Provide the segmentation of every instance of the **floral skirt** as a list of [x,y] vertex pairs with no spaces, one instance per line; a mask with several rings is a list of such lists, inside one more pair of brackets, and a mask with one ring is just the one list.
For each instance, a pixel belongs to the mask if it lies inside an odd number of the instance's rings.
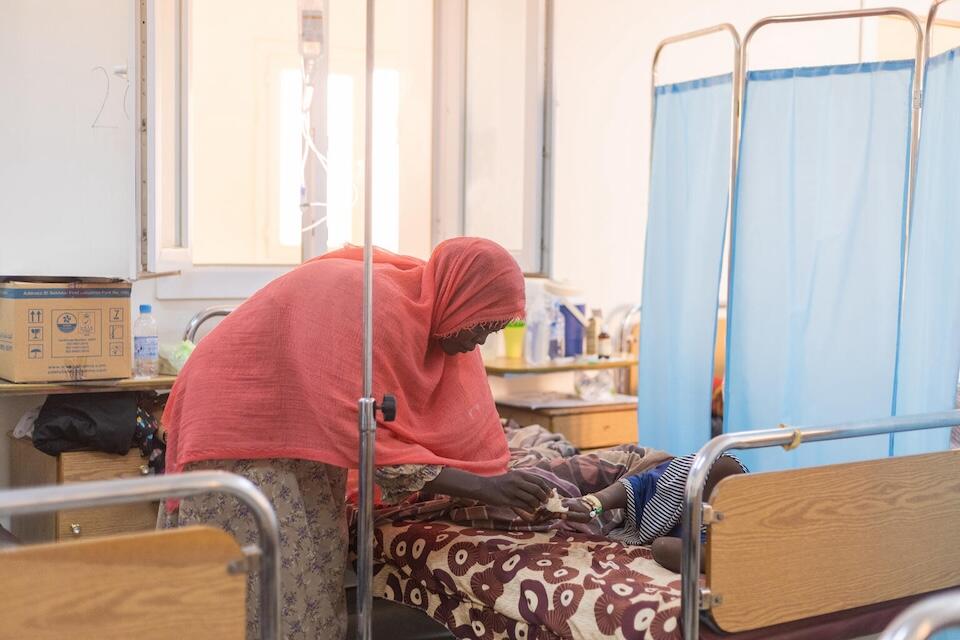
[[[208,461],[187,465],[186,471],[211,470],[229,471],[247,478],[263,491],[276,510],[280,525],[280,597],[283,638],[289,640],[337,639],[346,637],[347,615],[344,591],[344,574],[348,551],[347,526],[344,508],[346,470],[310,461],[286,459]],[[216,493],[182,499],[176,512],[168,513],[161,503],[158,528],[204,524],[216,526],[233,535],[241,546],[258,543],[258,529],[249,509],[232,496]],[[258,574],[254,571],[248,577],[247,606],[247,639],[260,638]]]

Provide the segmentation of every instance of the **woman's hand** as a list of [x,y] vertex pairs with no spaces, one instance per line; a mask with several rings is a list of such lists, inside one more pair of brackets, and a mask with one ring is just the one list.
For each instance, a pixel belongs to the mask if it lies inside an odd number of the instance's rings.
[[567,498],[562,500],[563,506],[567,508],[567,512],[558,515],[562,518],[574,522],[583,523],[588,523],[592,521],[591,508],[583,502],[582,498]]
[[518,470],[514,470],[501,475],[483,478],[479,478],[479,485],[473,497],[481,502],[493,506],[504,506],[522,510],[532,514],[546,502],[551,487],[545,480],[534,474]]

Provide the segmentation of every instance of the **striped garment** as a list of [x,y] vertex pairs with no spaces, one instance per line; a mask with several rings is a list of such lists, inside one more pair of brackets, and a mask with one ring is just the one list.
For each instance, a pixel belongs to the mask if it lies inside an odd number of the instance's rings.
[[[624,477],[618,481],[625,487],[627,494],[627,512],[622,527],[610,533],[611,538],[628,544],[649,545],[657,538],[676,532],[682,516],[686,482],[696,454],[690,454],[685,456],[675,458],[655,469],[636,476]],[[748,471],[741,461],[732,455],[723,454],[735,461],[746,474]],[[652,481],[652,495],[643,489],[651,486]]]

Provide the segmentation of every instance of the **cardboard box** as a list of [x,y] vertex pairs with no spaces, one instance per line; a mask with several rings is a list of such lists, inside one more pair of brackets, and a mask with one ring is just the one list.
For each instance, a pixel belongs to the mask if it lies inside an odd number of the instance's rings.
[[131,285],[127,283],[78,283],[0,282],[0,377],[13,382],[51,382],[126,378],[131,375],[130,304]]

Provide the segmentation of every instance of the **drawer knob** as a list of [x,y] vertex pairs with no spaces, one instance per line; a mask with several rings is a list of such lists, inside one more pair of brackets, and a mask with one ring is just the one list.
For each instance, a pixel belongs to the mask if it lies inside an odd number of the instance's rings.
[[148,465],[144,464],[145,465],[140,465],[139,469],[141,475],[150,475],[150,469]]
[[77,536],[81,535],[81,525],[78,523],[71,523],[70,528],[71,531],[73,535]]

